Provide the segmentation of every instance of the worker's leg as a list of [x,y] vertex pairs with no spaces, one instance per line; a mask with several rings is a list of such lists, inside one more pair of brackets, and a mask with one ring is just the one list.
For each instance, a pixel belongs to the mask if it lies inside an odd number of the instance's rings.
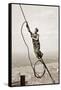
[[43,54],[40,50],[39,50],[37,54],[38,54],[38,57],[42,58]]
[[35,54],[38,59],[42,58],[43,54],[38,48],[36,49],[34,49]]

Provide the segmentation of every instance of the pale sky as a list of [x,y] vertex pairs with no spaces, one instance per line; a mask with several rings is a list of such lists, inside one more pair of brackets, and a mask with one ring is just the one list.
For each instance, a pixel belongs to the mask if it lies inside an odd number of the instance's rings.
[[[54,7],[42,6],[38,6],[26,5],[22,5],[23,10],[27,20],[29,23],[30,28],[32,32],[34,32],[34,28],[37,27],[39,29],[39,33],[38,31],[40,38],[40,46],[42,51],[45,55],[46,56],[50,54],[54,54],[57,55],[58,51],[58,7]],[[24,21],[24,19],[20,8],[18,4],[17,5],[13,4],[12,7],[12,52],[14,57],[16,54],[19,54],[20,56],[25,54],[26,57],[27,53],[26,55],[27,52],[27,49],[24,43],[22,38],[20,29],[22,24]],[[23,29],[23,33],[26,41],[29,47],[30,51],[30,53],[34,53],[33,52],[32,40],[29,33],[26,28],[26,25],[24,25]]]

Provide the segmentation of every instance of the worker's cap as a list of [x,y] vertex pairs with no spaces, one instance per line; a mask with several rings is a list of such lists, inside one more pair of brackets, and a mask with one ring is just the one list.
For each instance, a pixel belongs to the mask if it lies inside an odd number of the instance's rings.
[[35,29],[38,33],[38,28],[36,28]]

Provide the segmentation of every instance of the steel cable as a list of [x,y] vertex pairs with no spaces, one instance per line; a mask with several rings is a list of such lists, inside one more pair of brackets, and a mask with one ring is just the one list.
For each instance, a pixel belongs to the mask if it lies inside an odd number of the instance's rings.
[[[47,67],[42,58],[41,57],[39,61],[38,59],[37,63],[36,61],[33,68],[33,65],[31,61],[29,50],[29,48],[24,38],[22,31],[24,25],[27,21],[23,11],[21,5],[20,6],[21,10],[24,18],[25,20],[22,25],[21,28],[21,34],[24,42],[27,48],[28,52],[28,57],[32,68],[34,72],[35,77],[40,78],[42,78],[43,77],[45,73],[45,69],[46,69],[53,83],[55,83],[55,81],[52,77]],[[38,62],[41,62],[43,64],[44,68],[44,70],[41,76],[39,76],[36,72],[35,67]]]

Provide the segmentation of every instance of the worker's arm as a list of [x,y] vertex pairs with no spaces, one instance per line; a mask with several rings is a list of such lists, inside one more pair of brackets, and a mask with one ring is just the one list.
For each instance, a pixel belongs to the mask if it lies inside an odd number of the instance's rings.
[[39,39],[39,35],[37,34],[36,38],[33,34],[31,35],[32,39],[37,40]]
[[26,26],[31,35],[32,35],[32,33],[27,22],[26,21]]

